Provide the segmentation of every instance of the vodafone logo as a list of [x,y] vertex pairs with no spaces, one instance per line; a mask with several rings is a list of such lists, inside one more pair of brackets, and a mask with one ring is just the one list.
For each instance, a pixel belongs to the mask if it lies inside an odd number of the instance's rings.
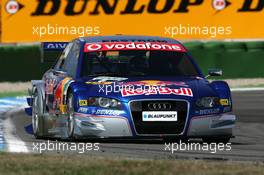
[[88,53],[89,50],[90,52],[94,51],[98,51],[99,50],[103,47],[102,46],[101,44],[88,44],[86,45],[85,46],[85,51],[86,49]]
[[86,43],[84,48],[84,52],[104,51],[125,50],[153,50],[168,51],[172,51],[185,52],[185,50],[182,45],[177,44],[161,43],[143,42],[115,42],[117,43],[112,42],[110,43]]
[[227,5],[226,0],[213,0],[213,4],[212,5],[215,10],[219,11],[225,9]]

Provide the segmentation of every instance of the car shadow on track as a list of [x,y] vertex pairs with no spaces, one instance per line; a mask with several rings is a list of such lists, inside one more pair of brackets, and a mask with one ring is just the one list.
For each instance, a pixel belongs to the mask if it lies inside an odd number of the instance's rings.
[[[92,143],[101,143],[120,144],[156,144],[175,143],[196,143],[203,144],[204,142],[200,139],[191,139],[189,140],[177,138],[171,139],[167,139],[157,138],[153,139],[147,138],[139,138],[135,139],[127,138],[91,138],[87,139],[76,139],[72,140],[68,139],[44,139],[46,140],[63,142],[67,142]],[[235,142],[231,142],[232,145],[249,145],[247,144]]]

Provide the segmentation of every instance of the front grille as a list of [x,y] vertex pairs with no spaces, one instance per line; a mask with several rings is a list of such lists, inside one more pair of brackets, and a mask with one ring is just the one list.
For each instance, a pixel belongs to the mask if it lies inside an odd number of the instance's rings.
[[[160,100],[149,100],[147,101],[134,101],[130,102],[130,108],[135,127],[137,133],[140,134],[159,134],[163,135],[168,134],[178,134],[182,133],[184,128],[188,111],[188,103],[185,101]],[[169,121],[171,122],[165,121],[142,121],[142,111],[159,111],[159,109],[152,110],[154,109],[149,107],[154,103],[160,103],[170,104],[170,109],[163,108],[162,107],[160,111],[177,111],[178,115],[178,120],[176,121]]]

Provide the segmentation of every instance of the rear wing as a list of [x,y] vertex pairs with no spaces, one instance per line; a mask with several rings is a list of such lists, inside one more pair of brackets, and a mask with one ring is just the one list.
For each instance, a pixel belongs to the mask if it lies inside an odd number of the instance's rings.
[[66,47],[68,44],[68,42],[45,42],[41,43],[41,63],[52,63],[56,61],[56,60],[60,55]]

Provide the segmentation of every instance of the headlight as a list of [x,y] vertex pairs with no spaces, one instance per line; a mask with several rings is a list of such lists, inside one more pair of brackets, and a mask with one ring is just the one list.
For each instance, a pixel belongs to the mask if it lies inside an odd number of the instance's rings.
[[216,107],[214,106],[219,105],[219,98],[217,97],[204,97],[202,98],[201,98],[196,101],[196,105],[199,107],[209,108]]
[[88,100],[88,105],[91,106],[99,106],[105,108],[121,109],[121,102],[118,101],[114,99],[101,97],[90,97]]

